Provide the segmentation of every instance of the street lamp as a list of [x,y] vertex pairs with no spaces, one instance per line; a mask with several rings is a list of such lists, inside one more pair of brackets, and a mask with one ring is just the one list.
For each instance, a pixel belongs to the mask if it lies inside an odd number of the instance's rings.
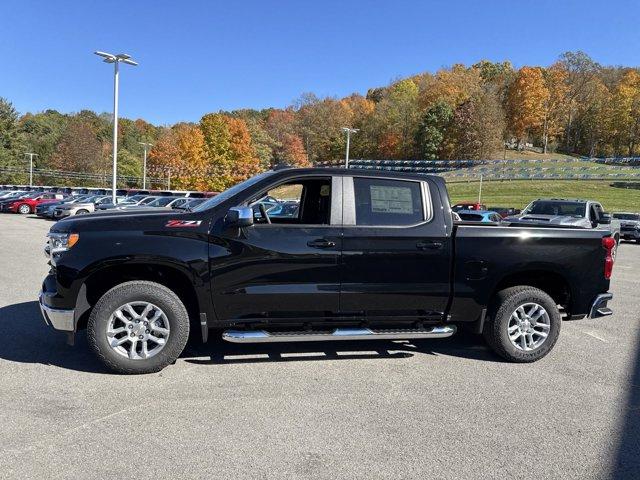
[[144,147],[143,168],[143,184],[142,188],[146,190],[146,173],[147,155],[147,151],[148,147],[149,149],[154,145],[150,144],[152,143],[138,142],[140,144]]
[[349,157],[350,139],[350,135],[359,131],[358,129],[355,129],[347,127],[342,127],[342,131],[346,132],[347,136],[346,151],[345,164],[345,168],[348,169],[349,167]]
[[28,155],[30,159],[30,187],[34,186],[33,185],[33,158],[34,156],[38,156],[38,154],[28,152],[24,154],[25,156]]
[[137,67],[138,63],[132,60],[128,54],[115,54],[117,55],[99,51],[95,51],[94,53],[99,56],[104,58],[104,62],[114,64],[114,96],[113,119],[113,167],[112,190],[112,201],[115,206],[116,200],[117,176],[117,154],[118,110],[118,89],[119,67],[120,62]]

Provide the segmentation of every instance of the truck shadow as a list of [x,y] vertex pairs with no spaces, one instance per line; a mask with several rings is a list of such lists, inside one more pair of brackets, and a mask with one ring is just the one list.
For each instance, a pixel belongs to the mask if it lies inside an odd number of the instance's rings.
[[106,369],[100,364],[88,347],[85,335],[76,335],[76,347],[71,347],[66,344],[66,334],[55,331],[45,324],[40,312],[37,300],[0,307],[0,359],[10,361],[22,363],[36,363],[56,366],[72,370],[95,373],[107,373]]
[[[502,361],[491,353],[478,336],[460,333],[448,339],[403,341],[390,341],[384,340],[368,341],[313,342],[261,344],[236,344],[225,342],[212,331],[208,343],[190,342],[181,357],[187,362],[194,364],[223,364],[336,360],[389,359],[409,358],[418,355],[447,355],[485,361]],[[90,350],[83,332],[75,336],[76,347],[66,345],[66,335],[54,331],[43,322],[37,301],[32,301],[0,307],[0,359],[22,363],[37,363],[90,373],[108,373]]]
[[250,363],[344,360],[385,359],[399,359],[408,358],[418,355],[447,355],[477,360],[498,362],[502,361],[490,351],[478,336],[459,334],[451,338],[434,340],[403,340],[337,341],[249,344],[235,344],[224,341],[220,338],[210,339],[207,344],[195,343],[188,346],[182,356],[190,363],[203,365],[210,364],[227,364]]
[[633,371],[628,388],[625,410],[620,422],[621,428],[620,436],[617,440],[617,450],[612,472],[609,478],[616,480],[637,480],[640,476],[640,458],[639,454],[640,450],[640,336],[638,336],[638,342],[636,346],[635,357],[632,367]]

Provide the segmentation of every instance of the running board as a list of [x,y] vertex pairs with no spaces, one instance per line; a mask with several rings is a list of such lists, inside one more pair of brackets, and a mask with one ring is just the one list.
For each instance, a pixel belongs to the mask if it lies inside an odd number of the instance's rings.
[[234,343],[265,343],[288,342],[328,341],[339,340],[372,340],[379,339],[384,340],[407,339],[444,338],[452,336],[456,331],[456,327],[451,325],[417,329],[380,329],[358,328],[339,328],[331,332],[296,331],[290,332],[269,332],[262,330],[228,330],[222,333],[222,340]]

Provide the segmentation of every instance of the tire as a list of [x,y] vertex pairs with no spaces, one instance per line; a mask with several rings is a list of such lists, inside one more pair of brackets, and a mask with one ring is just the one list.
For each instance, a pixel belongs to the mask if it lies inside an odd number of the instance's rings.
[[25,204],[21,204],[20,206],[19,204],[17,211],[19,214],[23,214],[23,215],[31,213],[31,209],[29,205]]
[[81,209],[79,210],[74,214],[77,215],[81,215],[88,214],[89,212],[89,211],[85,209]]
[[[494,352],[508,361],[520,363],[534,362],[544,357],[551,351],[557,340],[561,327],[561,317],[555,302],[549,295],[540,289],[529,286],[516,286],[502,290],[497,294],[484,327],[483,334],[488,344]],[[515,312],[524,305],[524,312],[532,312],[532,304],[542,308],[546,314],[534,327],[530,327],[527,331],[536,333],[521,335],[512,342],[510,338],[510,329],[515,328],[513,335],[518,335],[521,331],[517,324],[520,315]],[[529,351],[523,348],[530,339],[536,340],[543,340],[537,345],[533,342]],[[532,317],[541,312],[538,308]],[[523,325],[533,325],[527,320]],[[546,337],[542,339],[542,333],[546,333]],[[518,343],[517,347],[513,342]]]
[[[111,371],[124,374],[141,374],[158,372],[176,360],[183,351],[189,336],[189,317],[184,305],[176,294],[165,286],[149,281],[132,281],[117,285],[103,295],[93,309],[88,320],[87,333],[89,344],[103,364]],[[132,358],[131,346],[138,345],[133,349],[148,345],[160,347],[151,340],[139,342],[136,338],[139,332],[143,338],[145,331],[136,331],[141,328],[140,322],[129,322],[131,326],[118,323],[119,329],[126,328],[134,329],[118,333],[119,337],[108,337],[107,332],[114,322],[120,322],[114,313],[127,304],[152,304],[157,310],[151,310],[149,314],[156,314],[158,309],[162,314],[160,326],[166,327],[167,333],[166,340],[158,352],[147,358]],[[112,347],[109,342],[124,339],[125,343],[117,347]],[[130,333],[133,340],[126,338]],[[138,352],[134,351],[133,355],[137,356]]]

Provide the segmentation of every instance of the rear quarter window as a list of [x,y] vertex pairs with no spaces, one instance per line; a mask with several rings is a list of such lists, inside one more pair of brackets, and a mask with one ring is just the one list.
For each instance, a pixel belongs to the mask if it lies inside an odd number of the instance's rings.
[[361,178],[355,177],[353,180],[354,184],[356,225],[369,226],[403,226],[414,225],[424,221],[424,207],[422,197],[420,182],[398,180],[371,178]]

